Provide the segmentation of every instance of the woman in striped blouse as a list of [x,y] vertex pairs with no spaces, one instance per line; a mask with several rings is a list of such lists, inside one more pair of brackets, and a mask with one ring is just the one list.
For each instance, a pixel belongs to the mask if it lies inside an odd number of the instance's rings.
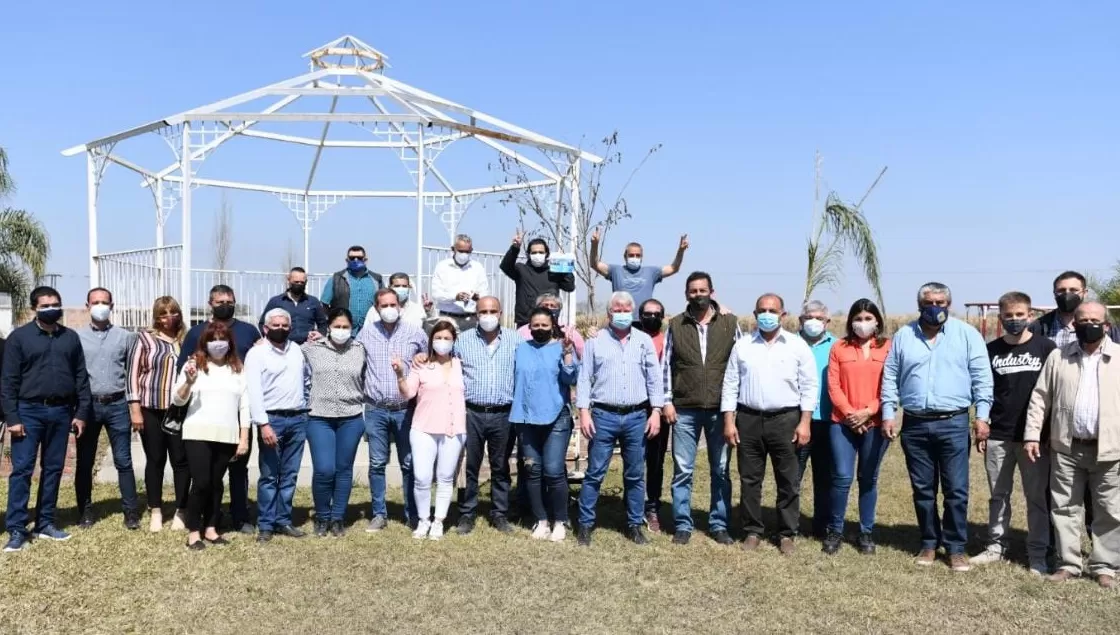
[[185,331],[179,304],[171,296],[163,296],[156,299],[153,306],[151,327],[141,332],[128,358],[127,367],[127,397],[133,429],[140,433],[146,460],[145,487],[150,515],[150,531],[157,532],[162,529],[162,494],[165,466],[169,457],[172,464],[176,510],[172,530],[185,530],[185,512],[189,487],[189,480],[186,457],[181,438],[165,433],[162,428],[163,418],[171,404],[176,365]]

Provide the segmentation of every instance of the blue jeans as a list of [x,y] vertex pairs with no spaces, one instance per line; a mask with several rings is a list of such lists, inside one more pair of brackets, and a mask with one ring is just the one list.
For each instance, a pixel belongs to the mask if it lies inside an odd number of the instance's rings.
[[822,538],[832,517],[830,494],[833,474],[831,446],[829,438],[832,422],[812,419],[810,433],[810,443],[796,449],[798,464],[797,490],[800,495],[803,478],[807,467],[812,461],[813,499],[812,532]]
[[359,415],[351,418],[310,418],[307,427],[307,438],[309,442],[313,469],[312,490],[316,519],[322,521],[343,521],[351,492],[353,479],[353,466],[358,446],[365,429],[363,417]]
[[566,466],[567,450],[572,432],[572,419],[568,408],[563,408],[555,423],[545,425],[517,424],[526,475],[526,490],[534,516],[539,521],[568,522],[568,489]]
[[269,415],[269,423],[278,440],[274,447],[267,447],[262,441],[259,450],[259,462],[260,474],[257,485],[258,529],[263,532],[292,525],[292,508],[307,432],[307,415],[283,417]]
[[624,415],[610,413],[597,408],[591,408],[591,415],[595,428],[595,432],[588,444],[588,465],[579,498],[579,524],[588,527],[594,526],[596,518],[596,507],[602,483],[607,473],[616,441],[620,444],[623,463],[623,477],[628,526],[642,525],[644,518],[644,505],[645,493],[644,470],[645,428],[647,417],[644,409]]
[[77,441],[77,462],[75,474],[75,490],[79,512],[88,508],[92,505],[92,489],[98,443],[103,428],[107,430],[115,469],[118,473],[118,480],[123,510],[127,513],[139,509],[136,481],[131,458],[131,439],[132,431],[127,402],[122,397],[119,401],[107,404],[94,403],[91,416],[87,422],[82,435]]
[[11,439],[10,455],[12,466],[9,482],[6,528],[11,535],[27,535],[28,511],[32,477],[34,472],[37,456],[42,453],[42,467],[36,505],[35,532],[54,524],[59,487],[66,458],[69,435],[74,413],[70,406],[49,406],[20,402],[18,406],[19,417],[24,427],[24,436]]
[[[904,415],[900,437],[911,481],[916,515],[921,535],[921,549],[936,549],[942,544],[949,555],[964,554],[967,538],[967,514],[969,487],[969,465],[970,431],[968,414],[964,413],[945,420],[926,420]],[[938,517],[936,500],[939,487],[943,490],[944,512],[943,518]]]
[[[877,481],[882,461],[891,441],[882,435],[880,428],[870,428],[862,434],[856,434],[846,425],[833,423],[829,433],[833,464],[831,494],[831,518],[828,529],[837,533],[843,533],[845,516],[852,480],[858,475],[858,501],[860,534],[871,534],[874,525],[878,493]],[[858,456],[858,473],[856,467]]]
[[387,519],[386,492],[386,468],[389,462],[389,447],[391,441],[395,443],[402,476],[402,489],[405,494],[405,517],[406,525],[419,517],[414,498],[411,494],[414,490],[410,434],[412,414],[412,409],[389,411],[371,406],[367,408],[365,418],[365,431],[369,447],[369,480],[371,492],[371,518],[379,516]]
[[726,531],[731,507],[731,484],[729,474],[729,457],[723,435],[723,425],[719,410],[681,409],[677,411],[678,419],[672,429],[672,453],[674,468],[671,489],[675,531],[691,532],[693,528],[691,502],[694,471],[698,444],[701,433],[705,435],[711,479],[710,490],[709,532]]

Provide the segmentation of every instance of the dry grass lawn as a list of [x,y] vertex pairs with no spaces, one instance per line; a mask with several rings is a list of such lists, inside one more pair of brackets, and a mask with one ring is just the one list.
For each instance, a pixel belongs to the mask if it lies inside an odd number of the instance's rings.
[[[902,454],[896,446],[889,451],[881,481],[879,554],[863,558],[847,545],[835,558],[822,556],[817,540],[801,540],[796,555],[785,559],[771,546],[754,553],[720,547],[698,532],[688,547],[674,547],[663,534],[647,548],[634,547],[615,531],[621,516],[620,477],[613,471],[601,501],[602,522],[592,549],[577,549],[573,539],[562,545],[530,541],[527,530],[507,538],[484,526],[466,539],[451,535],[442,542],[415,541],[399,522],[381,534],[366,535],[360,520],[369,491],[356,490],[350,520],[356,523],[344,539],[276,539],[266,546],[236,535],[231,546],[192,553],[184,550],[184,534],[125,532],[112,488],[100,486],[95,495],[103,512],[114,514],[66,543],[37,542],[23,553],[0,555],[0,632],[323,633],[356,632],[762,632],[894,633],[1113,632],[1120,612],[1120,598],[1085,580],[1058,586],[1031,577],[1020,562],[954,575],[945,565],[921,570],[910,563],[918,541]],[[974,551],[986,513],[987,493],[979,461],[973,458],[971,511]],[[702,528],[707,501],[707,478],[700,474],[693,503]],[[1024,524],[1021,503],[1015,513],[1015,551],[1023,554]],[[61,494],[63,525],[74,521],[72,488]],[[300,490],[297,522],[306,519],[310,493]],[[811,484],[807,476],[802,508],[810,510]],[[848,519],[854,518],[854,494]]]

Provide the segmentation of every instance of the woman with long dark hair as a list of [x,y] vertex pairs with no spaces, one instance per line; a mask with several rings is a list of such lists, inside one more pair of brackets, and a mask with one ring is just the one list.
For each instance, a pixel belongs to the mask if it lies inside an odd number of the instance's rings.
[[844,519],[853,476],[858,480],[860,532],[857,546],[861,553],[869,555],[875,552],[873,532],[878,493],[877,481],[881,464],[890,442],[878,429],[881,424],[881,387],[884,364],[891,342],[883,336],[883,317],[879,309],[871,300],[864,298],[854,302],[848,313],[845,338],[831,348],[828,370],[828,390],[833,406],[830,441],[833,457],[833,473],[831,493],[832,517],[822,551],[831,555],[839,550],[843,535]]

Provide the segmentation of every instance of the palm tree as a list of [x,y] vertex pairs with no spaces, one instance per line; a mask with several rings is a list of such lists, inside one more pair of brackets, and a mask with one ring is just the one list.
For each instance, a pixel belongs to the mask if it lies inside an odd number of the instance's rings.
[[[0,214],[0,291],[10,293],[14,316],[20,315],[27,307],[30,288],[45,272],[50,250],[48,233],[42,223],[27,211],[4,206]],[[0,197],[14,190],[14,182],[7,169],[7,155],[0,147]]]
[[8,161],[6,153],[3,147],[0,147],[0,198],[5,196],[14,190],[14,183],[8,171]]

